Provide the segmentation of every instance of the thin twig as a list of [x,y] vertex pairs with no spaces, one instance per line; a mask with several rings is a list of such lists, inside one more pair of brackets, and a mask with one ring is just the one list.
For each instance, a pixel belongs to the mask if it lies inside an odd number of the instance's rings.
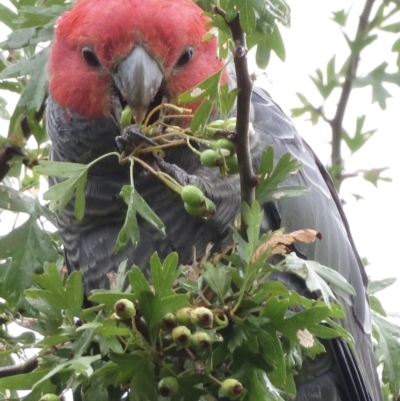
[[[240,24],[239,14],[230,21],[226,20],[224,11],[215,6],[214,12],[222,16],[226,22],[231,31],[235,46],[234,55],[234,62],[236,74],[238,92],[237,101],[237,117],[235,142],[239,165],[239,169],[241,189],[241,201],[250,205],[255,199],[255,175],[253,170],[249,142],[249,134],[250,108],[253,83],[248,70],[247,59],[247,50],[245,34]],[[245,236],[247,228],[242,220],[241,229],[241,234]]]
[[[349,57],[345,80],[343,84],[341,93],[334,118],[330,122],[332,133],[332,147],[331,160],[332,166],[342,167],[343,162],[341,152],[343,121],[352,88],[353,82],[356,76],[361,50],[360,46],[354,46]],[[354,41],[355,44],[360,44],[365,36],[368,32],[368,22],[375,0],[367,0],[359,19],[359,23]],[[342,180],[340,168],[336,175],[335,179],[339,187]]]
[[0,367],[0,378],[8,377],[23,374],[29,373],[35,370],[38,366],[38,361],[39,355],[36,355],[36,356],[26,361],[25,363],[17,365],[2,367]]

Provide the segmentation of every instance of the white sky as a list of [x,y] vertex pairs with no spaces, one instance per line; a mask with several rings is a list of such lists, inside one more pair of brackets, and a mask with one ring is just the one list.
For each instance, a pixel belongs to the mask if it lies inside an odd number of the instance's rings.
[[[378,129],[378,131],[362,150],[345,164],[350,172],[362,168],[385,167],[392,168],[386,174],[394,179],[392,183],[381,182],[378,189],[361,179],[349,179],[343,184],[341,196],[346,200],[345,210],[348,217],[357,246],[362,257],[367,257],[371,264],[367,270],[368,274],[379,279],[391,276],[399,277],[399,261],[396,250],[398,245],[397,230],[400,225],[400,216],[398,203],[400,172],[399,129],[400,89],[392,86],[389,90],[393,96],[388,102],[387,110],[381,111],[377,105],[371,106],[371,89],[356,90],[351,96],[345,120],[346,128],[351,135],[357,115],[368,114],[364,129]],[[332,0],[288,0],[292,10],[292,25],[290,29],[282,28],[287,56],[285,64],[273,57],[267,70],[268,80],[262,80],[275,99],[288,114],[291,108],[300,106],[295,93],[300,92],[307,95],[309,99],[314,105],[319,106],[319,96],[308,76],[318,68],[324,70],[328,60],[336,53],[337,66],[341,66],[347,55],[347,46],[338,26],[329,19],[332,12],[353,4],[351,11],[352,31],[348,33],[353,38],[361,9],[365,0]],[[378,43],[370,47],[362,56],[360,71],[366,73],[385,61],[395,65],[395,57],[390,49],[395,39],[395,35],[381,34]],[[329,128],[322,123],[313,128],[310,123],[299,118],[294,121],[300,133],[312,146],[323,161],[327,162],[329,158]],[[380,298],[389,312],[399,312],[400,281],[389,289],[379,294]],[[6,135],[8,122],[0,119],[0,134]],[[0,41],[5,39],[7,32],[0,25]],[[352,193],[361,194],[366,200],[356,201]],[[9,94],[4,92],[0,94],[9,100]],[[8,4],[7,0],[0,0],[1,4]]]

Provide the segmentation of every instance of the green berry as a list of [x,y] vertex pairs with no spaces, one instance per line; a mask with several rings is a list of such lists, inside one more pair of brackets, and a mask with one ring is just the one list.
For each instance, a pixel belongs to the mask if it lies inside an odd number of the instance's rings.
[[221,387],[219,391],[219,395],[223,397],[227,397],[231,399],[236,399],[240,397],[243,394],[244,390],[243,386],[238,380],[231,378],[227,378],[229,379],[226,379],[222,382]]
[[201,153],[200,158],[202,164],[207,167],[213,167],[220,166],[223,162],[223,158],[218,153],[218,152],[212,149],[208,149],[206,150],[205,150]]
[[132,123],[132,110],[128,107],[126,107],[122,112],[121,114],[120,121],[121,128],[123,129],[131,125]]
[[199,307],[192,310],[191,319],[192,323],[196,325],[204,328],[208,328],[212,327],[213,319],[213,314],[208,308],[204,307]]
[[239,172],[239,169],[238,160],[236,156],[237,155],[232,155],[225,158],[225,160],[226,165],[229,174],[235,174]]
[[171,329],[177,326],[177,322],[176,317],[173,313],[168,313],[162,318],[163,326],[167,329]]
[[216,150],[224,149],[229,151],[231,155],[232,154],[235,153],[235,146],[233,142],[226,138],[222,138],[218,140],[212,145],[212,147],[215,151]]
[[58,395],[50,393],[43,395],[40,399],[40,401],[59,401],[60,399],[60,397]]
[[193,185],[187,185],[182,188],[181,195],[182,200],[187,204],[193,207],[195,207],[202,206],[205,202],[205,196],[201,190],[197,187]]
[[198,351],[202,352],[206,351],[210,349],[212,344],[212,340],[208,333],[199,331],[192,334],[190,341],[190,346],[194,349]]
[[185,210],[190,214],[199,217],[206,218],[212,218],[215,214],[216,209],[215,205],[212,201],[207,198],[205,198],[205,203],[201,206],[193,206],[186,203],[184,203]]
[[176,313],[175,318],[176,316],[176,322],[180,325],[186,326],[187,327],[192,327],[191,317],[191,313],[193,309],[194,308],[187,307],[186,307],[179,309]]
[[158,384],[158,388],[159,394],[163,397],[170,397],[174,395],[178,392],[179,388],[179,384],[176,378],[172,376],[170,376],[162,378]]
[[133,302],[127,299],[121,299],[116,302],[114,306],[114,310],[118,317],[122,319],[129,319],[135,316],[136,314],[136,310],[134,305]]
[[176,326],[172,331],[172,338],[175,343],[182,346],[185,346],[189,344],[191,336],[191,333],[189,329],[185,326]]

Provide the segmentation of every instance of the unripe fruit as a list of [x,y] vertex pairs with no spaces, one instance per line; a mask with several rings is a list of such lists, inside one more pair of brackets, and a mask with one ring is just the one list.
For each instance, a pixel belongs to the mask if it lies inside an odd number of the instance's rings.
[[199,331],[192,334],[190,341],[190,346],[197,351],[203,352],[208,350],[210,349],[212,344],[212,340],[208,333]]
[[177,326],[177,322],[176,317],[173,313],[168,313],[162,318],[163,326],[167,329],[171,329]]
[[160,395],[164,397],[170,397],[174,395],[178,392],[179,388],[179,384],[176,378],[172,376],[162,378],[158,384],[158,390]]
[[210,199],[206,198],[205,199],[205,203],[201,206],[192,206],[186,203],[184,203],[184,207],[187,212],[192,215],[204,218],[212,218],[215,214],[216,209],[215,205]]
[[50,393],[49,393],[42,396],[39,401],[59,401],[60,399],[60,397],[58,395]]
[[191,336],[191,333],[189,329],[185,326],[176,326],[172,331],[172,338],[175,343],[182,346],[185,346],[189,344]]
[[175,317],[176,317],[177,324],[189,327],[192,327],[191,317],[191,313],[193,309],[194,308],[187,307],[186,307],[179,309],[176,313]]
[[229,174],[235,174],[239,172],[239,169],[238,160],[236,156],[237,155],[232,155],[225,158],[225,160],[226,165]]
[[221,387],[219,391],[219,395],[223,397],[227,397],[231,399],[236,399],[240,397],[243,394],[244,390],[243,386],[238,380],[231,378],[227,378],[229,379],[226,379],[222,382]]
[[134,305],[133,302],[127,299],[121,299],[116,302],[114,306],[114,310],[118,317],[122,319],[129,319],[135,316],[136,314],[136,310]]
[[218,153],[218,152],[212,149],[208,149],[206,150],[205,150],[201,153],[200,158],[202,164],[207,167],[214,167],[219,166],[223,164],[223,158]]
[[215,150],[224,149],[229,151],[231,155],[232,154],[235,153],[235,146],[233,142],[226,138],[222,138],[218,140],[212,145],[212,148]]
[[181,195],[182,200],[187,204],[193,207],[197,207],[202,206],[205,202],[206,198],[202,191],[197,187],[193,185],[187,185],[182,188]]
[[204,307],[200,307],[193,309],[193,310],[191,314],[191,319],[192,323],[196,325],[204,328],[208,328],[212,327],[213,319],[213,314],[208,308]]
[[128,107],[126,107],[122,112],[121,114],[120,121],[121,128],[124,129],[132,124],[131,122],[132,120],[132,110]]

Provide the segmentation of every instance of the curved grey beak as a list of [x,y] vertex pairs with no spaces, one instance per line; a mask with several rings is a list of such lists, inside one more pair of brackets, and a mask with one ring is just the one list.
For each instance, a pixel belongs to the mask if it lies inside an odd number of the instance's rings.
[[118,66],[113,73],[114,82],[131,109],[137,125],[142,123],[148,110],[150,104],[160,88],[163,78],[163,72],[159,64],[149,54],[143,47],[137,46],[131,52]]

